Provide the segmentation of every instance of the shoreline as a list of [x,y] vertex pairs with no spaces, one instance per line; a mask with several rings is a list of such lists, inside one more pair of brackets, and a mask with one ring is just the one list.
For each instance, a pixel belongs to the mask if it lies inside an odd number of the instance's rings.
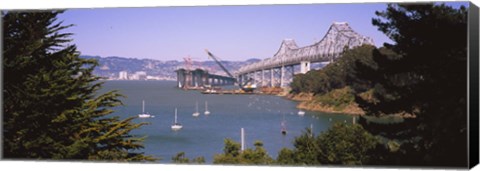
[[[289,94],[282,96],[286,99],[299,102],[296,106],[296,108],[304,110],[321,112],[333,114],[338,114],[356,116],[365,116],[365,113],[356,103],[350,104],[345,107],[341,110],[335,110],[334,107],[330,106],[324,105],[321,103],[315,101],[313,97],[313,93],[301,93],[297,94]],[[393,114],[393,116],[398,117],[400,117],[404,119],[407,118],[416,118],[416,116],[412,114],[402,112],[400,113]]]
[[315,102],[313,99],[314,96],[313,93],[300,93],[298,94],[287,94],[282,97],[286,98],[286,99],[299,102],[299,103],[296,107],[296,108],[305,110],[321,112],[337,114],[343,114],[347,115],[360,116],[365,114],[365,112],[359,108],[357,104],[350,104],[342,109],[343,110],[335,110],[333,107],[324,105],[321,103]]

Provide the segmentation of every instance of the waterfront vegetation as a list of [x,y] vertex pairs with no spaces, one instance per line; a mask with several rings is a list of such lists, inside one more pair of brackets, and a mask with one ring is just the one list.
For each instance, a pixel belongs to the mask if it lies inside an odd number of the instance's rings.
[[199,157],[197,157],[191,160],[187,157],[184,155],[186,155],[185,152],[181,152],[177,153],[173,158],[172,156],[172,161],[175,163],[181,164],[184,163],[192,163],[201,164],[205,163],[205,158],[203,156]]
[[[311,101],[326,106],[331,106],[338,109],[350,103],[347,97],[354,96],[355,102],[364,112],[366,116],[359,119],[361,126],[370,133],[383,139],[381,146],[368,156],[382,156],[367,163],[371,164],[423,166],[467,166],[466,106],[467,28],[467,10],[463,7],[456,9],[440,4],[390,4],[386,11],[380,11],[375,14],[380,17],[372,20],[373,25],[393,40],[394,44],[385,44],[382,48],[366,47],[359,47],[346,51],[339,60],[326,66],[323,70],[312,71],[294,78],[292,85],[292,94],[310,93],[315,96]],[[399,114],[406,114],[407,118],[386,123],[382,121],[381,117],[390,118]],[[327,95],[339,91],[345,94],[329,100],[324,100]],[[351,87],[354,91],[345,91],[345,87]]]
[[359,165],[371,163],[375,156],[376,155],[371,155],[379,143],[380,140],[376,137],[367,132],[358,124],[350,125],[342,123],[336,123],[326,131],[317,136],[309,129],[307,129],[302,136],[296,138],[294,144],[294,149],[292,150],[285,148],[281,150],[277,158],[277,163],[283,165]]
[[99,64],[94,60],[81,59],[74,45],[69,45],[71,33],[61,33],[72,25],[63,25],[55,19],[60,12],[56,11],[45,11],[41,12],[10,12],[2,13],[4,42],[3,51],[3,67],[4,81],[3,98],[3,157],[11,159],[72,159],[122,161],[150,161],[155,159],[134,150],[142,149],[143,138],[132,136],[129,132],[145,124],[132,122],[133,117],[122,119],[109,115],[113,112],[112,107],[122,105],[120,99],[122,95],[115,91],[108,92],[103,94],[97,94],[98,90],[102,88],[102,83],[98,81],[99,77],[92,75],[92,71]]
[[223,148],[224,154],[218,154],[214,156],[214,164],[250,164],[261,165],[272,164],[274,161],[267,153],[263,146],[263,142],[257,141],[254,143],[255,149],[248,148],[241,152],[241,147],[240,143],[239,143],[227,138],[224,142],[225,143],[224,150]]
[[[329,113],[336,113],[356,115],[363,115],[364,112],[358,105],[355,101],[355,96],[352,89],[348,86],[337,89],[332,90],[324,94],[320,95],[313,95],[313,93],[301,93],[287,96],[291,99],[300,101],[296,108],[308,110],[324,112]],[[367,91],[369,92],[362,93],[361,98],[371,98],[371,91]]]
[[[355,93],[352,89],[363,90],[367,91],[373,87],[368,82],[360,83],[356,74],[358,71],[356,63],[361,63],[368,66],[375,65],[372,52],[376,47],[369,45],[364,45],[350,50],[345,51],[341,58],[319,70],[313,70],[304,74],[297,74],[294,78],[291,84],[292,89],[290,97],[296,98],[295,96],[307,93],[311,96],[310,100],[304,100],[299,104],[299,108],[334,113],[363,114],[364,112],[357,104],[355,101]],[[372,100],[370,97],[368,100]]]
[[[248,148],[242,151],[240,143],[234,141],[228,138],[224,140],[224,153],[215,155],[213,164],[237,164],[244,165],[248,164],[259,165],[336,165],[340,164],[345,165],[359,165],[371,163],[376,159],[376,155],[368,155],[374,153],[380,145],[380,139],[369,133],[357,124],[352,125],[343,123],[336,123],[326,131],[316,136],[309,128],[305,130],[303,134],[295,139],[293,149],[283,148],[279,153],[276,159],[272,158],[263,147],[263,142],[257,140],[254,144],[255,148],[253,149]],[[172,159],[177,163],[197,163],[198,159],[191,160],[185,157],[184,153],[180,153]]]
[[[390,4],[385,11],[378,11],[371,22],[395,42],[380,48],[366,45],[345,51],[342,57],[322,69],[295,76],[291,86],[293,94],[313,94],[312,101],[339,111],[345,110],[350,105],[358,106],[364,113],[365,117],[360,117],[359,124],[349,125],[341,123],[334,124],[330,129],[317,135],[309,129],[295,139],[293,149],[283,148],[275,160],[266,152],[261,141],[255,142],[254,149],[240,150],[240,144],[225,138],[224,153],[213,156],[214,164],[299,165],[353,165],[466,166],[467,160],[466,112],[467,10],[463,7],[456,9],[444,5],[424,4]],[[103,83],[91,73],[98,63],[94,60],[81,59],[74,45],[69,45],[71,33],[62,33],[68,27],[55,20],[59,11],[41,12],[2,12],[4,41],[3,58],[4,85],[3,124],[3,157],[19,159],[31,158],[40,159],[75,159],[119,161],[151,161],[156,159],[139,152],[143,139],[129,133],[138,128],[145,123],[134,124],[131,118],[122,119],[111,116],[112,108],[122,104],[120,94],[115,91],[97,94]],[[183,151],[172,157],[174,163],[205,163],[204,156],[189,160]],[[405,112],[411,116],[388,124],[377,122],[378,117],[394,115]]]

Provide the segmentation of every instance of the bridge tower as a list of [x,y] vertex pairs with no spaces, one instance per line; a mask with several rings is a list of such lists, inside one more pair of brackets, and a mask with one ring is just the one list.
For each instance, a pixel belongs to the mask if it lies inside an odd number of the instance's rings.
[[310,67],[311,63],[308,61],[301,61],[300,64],[300,73],[304,74],[308,72],[309,70],[310,72],[311,65]]
[[[371,45],[375,45],[372,38],[358,34],[345,22],[334,22],[330,27],[324,37],[319,42],[315,42],[314,44],[303,47],[298,47],[293,39],[287,39],[283,40],[278,51],[271,58],[267,58],[261,61],[244,66],[239,69],[237,73],[239,75],[244,75],[251,78],[253,72],[257,82],[264,84],[265,78],[263,75],[265,70],[270,70],[270,86],[274,87],[278,85],[282,87],[287,86],[290,79],[290,74],[286,75],[286,71],[291,72],[293,79],[294,70],[294,66],[300,66],[300,73],[307,73],[310,69],[312,63],[319,62],[332,62],[341,57],[344,51],[359,46],[366,44]],[[262,77],[256,77],[256,72],[262,72]]]

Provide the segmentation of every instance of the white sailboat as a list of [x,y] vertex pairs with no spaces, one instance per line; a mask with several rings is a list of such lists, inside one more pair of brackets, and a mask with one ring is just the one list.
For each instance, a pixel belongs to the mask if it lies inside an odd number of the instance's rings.
[[183,128],[183,126],[179,123],[177,121],[177,108],[175,108],[175,121],[173,125],[172,124],[171,128],[173,131],[177,131]]
[[137,115],[140,117],[138,118],[146,118],[155,117],[147,112],[146,114],[145,112],[145,103],[143,99],[142,104],[142,113]]
[[298,113],[298,115],[302,116],[305,115],[305,112],[301,110],[299,110]]
[[210,113],[210,111],[208,109],[208,103],[206,100],[205,105],[205,112],[204,113],[205,115],[209,115]]
[[197,117],[201,114],[198,112],[198,102],[196,102],[196,112],[193,113],[192,116]]

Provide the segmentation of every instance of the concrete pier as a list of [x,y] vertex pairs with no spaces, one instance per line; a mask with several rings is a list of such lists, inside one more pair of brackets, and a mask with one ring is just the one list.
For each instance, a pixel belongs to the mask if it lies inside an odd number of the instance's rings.
[[174,71],[177,73],[177,87],[180,88],[189,89],[202,88],[208,86],[219,86],[234,85],[235,79],[230,77],[224,76],[219,75],[209,74],[209,72],[201,69],[189,70],[182,68]]

